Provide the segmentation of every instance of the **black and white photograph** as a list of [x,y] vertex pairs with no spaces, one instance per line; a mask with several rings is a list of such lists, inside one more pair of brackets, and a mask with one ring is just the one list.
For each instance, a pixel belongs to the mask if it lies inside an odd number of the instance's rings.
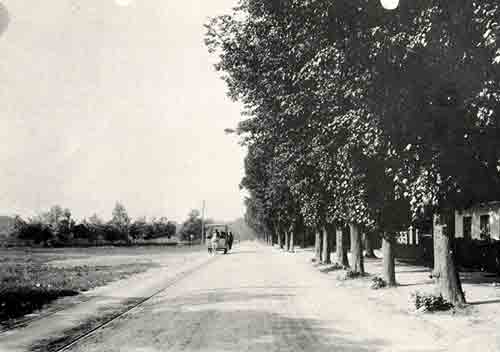
[[0,352],[445,352],[500,352],[500,0],[0,0]]

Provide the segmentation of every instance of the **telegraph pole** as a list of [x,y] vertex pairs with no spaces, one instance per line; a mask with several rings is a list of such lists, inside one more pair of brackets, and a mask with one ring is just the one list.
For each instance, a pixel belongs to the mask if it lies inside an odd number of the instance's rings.
[[9,13],[6,7],[1,2],[0,4],[0,35],[2,35],[6,30],[10,22]]
[[205,204],[205,200],[203,200],[202,203],[201,221],[201,234],[202,244],[205,244],[206,240],[205,237],[204,224],[204,220]]

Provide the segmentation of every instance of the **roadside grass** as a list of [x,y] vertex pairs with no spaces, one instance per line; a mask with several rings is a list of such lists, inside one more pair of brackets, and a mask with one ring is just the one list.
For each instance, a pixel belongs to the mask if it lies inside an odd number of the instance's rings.
[[[99,265],[99,259],[109,259],[109,251],[100,249],[88,250],[73,253],[70,249],[66,257],[60,250],[54,251],[49,250],[37,251],[24,250],[18,251],[0,250],[0,324],[4,325],[15,319],[36,311],[57,298],[76,295],[81,292],[145,271],[158,264],[146,259],[144,261],[127,263],[122,260],[108,265]],[[88,258],[91,264],[85,265],[71,265],[72,258]],[[51,265],[51,261],[55,260],[64,263],[67,258],[68,265]],[[140,251],[139,255],[145,255],[144,251]]]

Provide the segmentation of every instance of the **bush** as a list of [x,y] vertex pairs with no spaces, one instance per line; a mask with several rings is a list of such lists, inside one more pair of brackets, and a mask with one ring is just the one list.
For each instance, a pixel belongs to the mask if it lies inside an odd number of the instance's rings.
[[372,279],[372,282],[370,287],[373,289],[378,289],[383,288],[387,286],[387,282],[382,278],[377,276]]
[[22,240],[32,240],[36,244],[44,243],[47,244],[52,240],[55,239],[55,235],[49,226],[37,221],[30,222],[19,223],[16,227],[14,234],[17,237]]
[[7,289],[1,292],[0,293],[0,323],[10,319],[19,317],[41,308],[46,304],[60,297],[77,295],[79,293],[73,290],[51,289],[47,287],[34,286],[36,287],[22,287],[15,289]]
[[417,291],[411,294],[410,299],[410,307],[418,312],[425,312],[444,311],[449,310],[453,308],[453,304],[447,301],[440,295],[421,293]]

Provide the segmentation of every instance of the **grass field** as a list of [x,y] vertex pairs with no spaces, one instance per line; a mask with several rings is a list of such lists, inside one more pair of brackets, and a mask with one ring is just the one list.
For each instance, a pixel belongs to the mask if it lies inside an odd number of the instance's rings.
[[0,324],[27,314],[60,297],[75,295],[79,293],[146,270],[155,266],[162,265],[162,258],[171,253],[189,250],[189,248],[147,247],[99,247],[97,248],[75,248],[35,249],[28,248],[14,249],[0,249]]

